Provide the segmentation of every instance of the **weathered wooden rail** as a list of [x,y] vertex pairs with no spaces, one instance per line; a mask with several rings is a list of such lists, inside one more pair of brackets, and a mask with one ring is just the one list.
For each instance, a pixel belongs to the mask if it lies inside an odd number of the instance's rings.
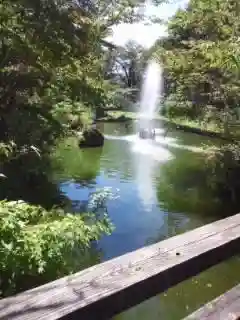
[[[25,320],[88,319],[106,319],[155,295],[166,290],[184,280],[195,275],[212,266],[240,252],[240,214],[204,226],[186,233],[138,250],[89,268],[73,275],[63,278],[12,297],[0,300],[0,319],[17,320]],[[188,319],[211,319],[224,320],[240,318],[240,288],[238,286],[219,298],[187,318]]]
[[240,285],[237,286],[214,300],[210,302],[186,318],[185,320],[209,319],[207,320],[236,320],[240,319]]

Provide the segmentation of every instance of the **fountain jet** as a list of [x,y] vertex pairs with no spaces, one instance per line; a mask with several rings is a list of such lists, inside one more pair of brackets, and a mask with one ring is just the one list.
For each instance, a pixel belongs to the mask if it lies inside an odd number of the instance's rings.
[[162,69],[160,65],[153,60],[149,62],[144,75],[142,87],[140,101],[140,107],[138,115],[139,120],[138,125],[138,130],[153,130],[153,123],[152,123],[158,109],[159,104],[162,92]]

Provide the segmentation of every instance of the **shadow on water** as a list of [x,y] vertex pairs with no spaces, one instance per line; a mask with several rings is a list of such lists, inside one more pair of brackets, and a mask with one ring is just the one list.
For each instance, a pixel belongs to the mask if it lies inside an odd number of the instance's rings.
[[25,156],[22,156],[8,163],[2,164],[1,171],[4,172],[7,178],[1,180],[0,197],[1,199],[16,200],[20,199],[33,204],[40,205],[48,209],[55,205],[63,205],[68,199],[60,192],[58,184],[52,180],[52,169],[50,159],[46,157],[39,158],[35,153],[31,153]]

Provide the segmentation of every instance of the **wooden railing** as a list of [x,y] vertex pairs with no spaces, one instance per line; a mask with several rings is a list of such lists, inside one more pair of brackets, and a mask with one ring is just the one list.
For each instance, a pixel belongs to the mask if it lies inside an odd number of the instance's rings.
[[[107,319],[167,289],[240,252],[240,214],[210,224],[127,254],[87,269],[73,275],[65,277],[37,288],[27,291],[12,297],[0,300],[0,319],[17,320],[38,320],[73,319]],[[188,319],[201,319],[203,315],[211,315],[216,317],[203,317],[203,319],[218,319],[223,320],[238,319],[240,312],[240,290],[239,286],[228,293],[187,318]],[[226,313],[231,314],[232,318],[226,317]]]
[[204,320],[202,319],[209,320],[240,320],[240,284],[235,287],[214,300],[210,302],[186,318],[184,320]]

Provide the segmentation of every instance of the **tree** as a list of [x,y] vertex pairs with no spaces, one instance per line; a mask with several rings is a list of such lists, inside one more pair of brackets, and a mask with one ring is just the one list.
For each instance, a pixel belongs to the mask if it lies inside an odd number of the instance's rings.
[[[239,120],[240,92],[239,62],[240,48],[240,22],[239,18],[240,6],[239,1],[235,0],[222,1],[218,0],[190,0],[188,7],[184,10],[179,10],[175,16],[171,19],[168,25],[168,36],[158,41],[155,47],[155,56],[163,63],[165,70],[165,110],[169,116],[194,118],[202,122],[207,121],[217,123],[227,137],[231,132],[231,122]],[[235,142],[208,151],[207,167],[217,189],[223,199],[227,199],[237,206],[237,195],[240,187],[239,182],[240,165],[239,143]]]
[[240,102],[240,83],[239,74],[236,70],[231,57],[239,55],[239,40],[240,24],[238,16],[239,14],[239,3],[235,0],[230,0],[223,2],[219,0],[210,1],[206,0],[191,0],[186,10],[179,10],[175,16],[170,20],[168,27],[168,37],[159,41],[157,45],[158,50],[157,55],[165,66],[166,80],[166,108],[171,115],[186,116],[193,118],[206,119],[210,121],[214,120],[222,125],[226,122],[227,114],[232,116]]
[[[51,209],[55,205],[59,206],[62,200],[66,204],[56,185],[49,183],[47,176],[48,170],[42,166],[49,165],[49,152],[59,137],[70,134],[69,118],[80,117],[83,110],[89,111],[108,102],[112,92],[112,85],[104,79],[105,39],[112,25],[124,21],[132,21],[141,17],[137,9],[141,7],[142,1],[123,0],[116,2],[99,0],[93,1],[41,0],[37,1],[23,0],[2,0],[0,5],[0,172],[1,194],[6,200],[0,202],[1,218],[0,236],[2,240],[0,246],[1,283],[1,292],[6,295],[26,288],[25,282],[30,287],[80,269],[85,264],[78,263],[88,257],[92,241],[111,231],[111,226],[106,214],[99,214],[95,209],[92,214],[78,215],[68,214],[57,208]],[[49,192],[48,198],[39,207],[40,197],[35,194],[24,195],[24,183],[38,193],[40,186]],[[101,209],[106,198],[106,193],[102,195],[98,193],[96,204],[100,201]],[[14,202],[8,200],[20,200],[26,200]],[[92,262],[87,259],[87,265]]]
[[149,56],[147,51],[144,47],[133,41],[129,41],[124,47],[120,47],[115,49],[112,53],[111,59],[106,70],[105,76],[113,83],[119,87],[115,92],[114,99],[114,106],[118,105],[123,108],[130,107],[131,104],[139,99],[139,93],[141,86],[142,78],[147,62]]
[[2,23],[1,30],[1,72],[0,76],[1,140],[7,143],[13,141],[17,149],[33,145],[42,149],[45,142],[50,142],[61,133],[63,128],[56,118],[58,111],[58,103],[62,101],[80,102],[89,106],[103,99],[103,82],[99,74],[101,67],[96,52],[100,35],[96,28],[86,17],[77,15],[74,8],[63,7],[62,1],[42,1],[35,3],[28,1],[18,1],[14,5],[9,1],[3,1],[1,5],[1,19]]
[[144,48],[133,41],[129,41],[124,48],[120,48],[115,51],[115,55],[112,63],[113,63],[109,76],[113,80],[119,83],[124,87],[129,88],[139,87],[139,84],[141,80],[141,75],[144,68],[143,63],[144,65],[143,56],[144,52]]
[[57,137],[66,131],[62,121],[70,113],[78,115],[83,108],[93,108],[97,106],[106,104],[114,88],[104,78],[104,66],[105,52],[103,47],[107,42],[103,40],[109,33],[112,26],[121,22],[132,22],[141,18],[141,7],[144,1],[123,0],[116,2],[99,0],[95,1],[83,1],[51,0],[34,2],[26,0],[20,0],[13,3],[9,0],[3,0],[0,5],[1,34],[0,45],[0,64],[1,68],[0,77],[0,138],[3,146],[7,145],[11,149],[13,154],[20,153],[32,146],[42,150],[52,144]]

